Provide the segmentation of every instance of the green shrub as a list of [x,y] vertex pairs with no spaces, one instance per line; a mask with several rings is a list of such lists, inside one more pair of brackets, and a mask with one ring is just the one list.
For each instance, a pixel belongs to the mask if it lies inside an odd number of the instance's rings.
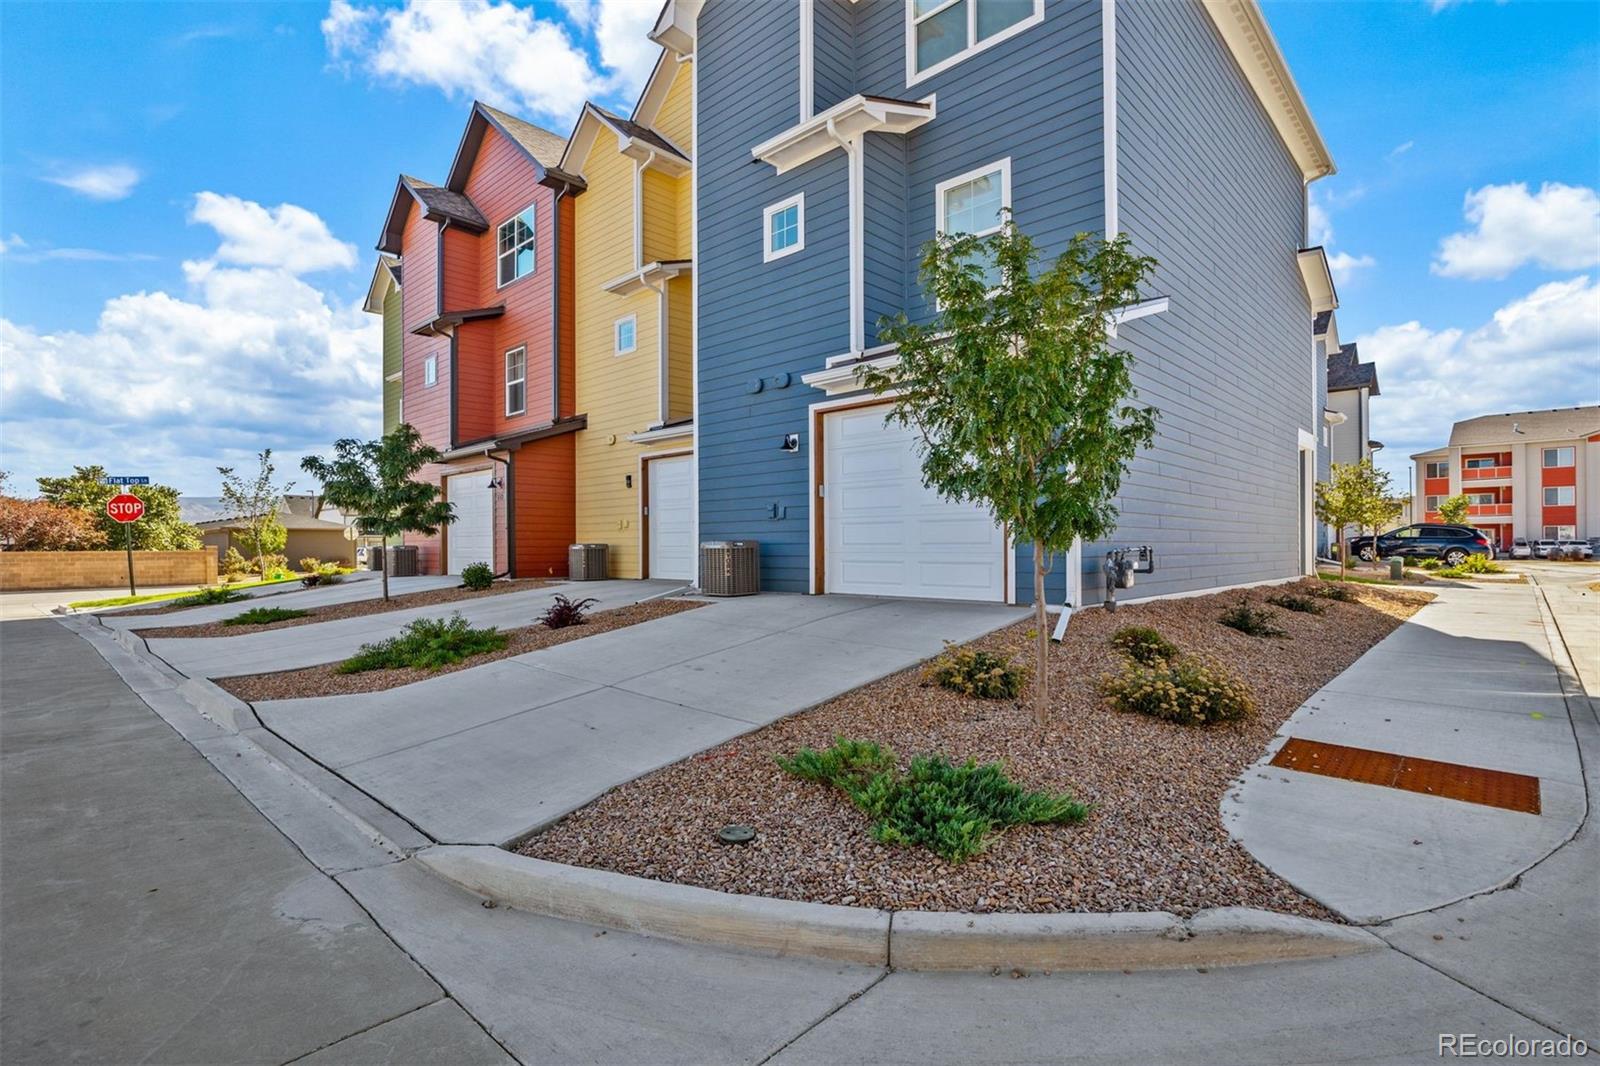
[[978,698],[995,699],[1014,698],[1022,692],[1030,672],[1025,666],[1011,662],[1008,658],[987,651],[962,648],[946,643],[946,651],[925,668],[923,675],[945,688]]
[[227,584],[232,584],[242,582],[247,575],[242,572],[226,572],[220,575],[220,579]]
[[262,625],[309,616],[311,612],[306,610],[271,607],[256,607],[223,621],[224,625],[230,626],[243,625]]
[[487,563],[479,562],[466,566],[461,573],[462,586],[470,590],[481,591],[490,588],[493,582],[493,571]]
[[303,557],[298,562],[298,567],[300,571],[309,574],[316,573],[322,570],[323,565],[319,559],[315,557]]
[[1317,585],[1312,588],[1313,595],[1328,600],[1348,603],[1357,601],[1355,594],[1347,585],[1340,583],[1332,583],[1325,581],[1320,581]]
[[479,655],[501,650],[508,644],[510,638],[493,627],[475,629],[457,612],[448,619],[417,619],[407,625],[399,635],[378,642],[363,645],[356,654],[338,665],[337,672],[348,674],[381,669],[414,668],[433,670]]
[[1234,606],[1224,611],[1219,620],[1222,624],[1251,636],[1264,637],[1277,637],[1286,635],[1284,631],[1274,624],[1272,612],[1254,605],[1244,596]]
[[1111,638],[1112,646],[1136,662],[1148,666],[1173,661],[1179,657],[1179,649],[1152,627],[1142,626],[1127,626],[1116,631]]
[[220,566],[221,572],[226,575],[241,575],[251,572],[253,564],[242,555],[237,548],[230,545],[227,549]]
[[1295,612],[1319,615],[1324,613],[1326,607],[1311,596],[1294,592],[1283,592],[1268,597],[1266,602],[1283,609]]
[[[287,555],[279,554],[267,554],[260,559],[258,572],[266,579],[275,579],[271,576],[278,573],[285,577],[289,576]],[[257,570],[257,561],[253,559],[249,562],[251,570]]]
[[1193,657],[1186,657],[1174,663],[1153,667],[1142,667],[1131,663],[1122,673],[1101,677],[1099,690],[1117,710],[1148,715],[1186,725],[1202,725],[1247,717],[1255,712],[1255,699],[1248,686],[1221,666]]
[[1490,574],[1506,572],[1505,568],[1492,560],[1485,554],[1469,554],[1461,564],[1453,569],[1463,574]]
[[[316,567],[302,577],[301,582],[303,586],[308,588],[326,585],[336,585],[343,581],[345,572],[335,563],[319,563]],[[301,563],[318,563],[313,559],[302,559]]]
[[224,587],[212,587],[199,590],[194,594],[178,599],[175,603],[184,606],[195,606],[224,604],[238,601],[246,598],[244,593]]
[[574,601],[561,594],[556,594],[553,603],[540,617],[540,622],[548,628],[557,629],[575,625],[585,624],[589,608],[598,601],[592,598]]
[[999,762],[979,766],[972,759],[958,766],[942,756],[916,756],[903,776],[895,769],[893,753],[871,741],[852,741],[841,737],[826,751],[804,748],[791,758],[777,757],[778,766],[800,777],[837,786],[873,820],[872,836],[882,843],[923,846],[955,864],[983,850],[992,830],[1016,824],[1063,824],[1082,821],[1091,808],[1068,795],[1026,790],[1008,778]]

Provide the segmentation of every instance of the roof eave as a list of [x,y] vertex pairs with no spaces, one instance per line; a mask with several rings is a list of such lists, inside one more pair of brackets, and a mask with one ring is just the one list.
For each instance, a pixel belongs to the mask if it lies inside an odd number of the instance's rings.
[[895,134],[910,133],[936,117],[936,98],[932,95],[916,101],[898,100],[857,94],[752,148],[754,159],[771,164],[779,175],[841,147],[845,140],[869,132]]

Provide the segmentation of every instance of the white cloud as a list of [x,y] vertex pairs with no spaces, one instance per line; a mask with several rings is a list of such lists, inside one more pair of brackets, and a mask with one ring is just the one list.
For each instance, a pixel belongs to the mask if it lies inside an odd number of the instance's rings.
[[211,226],[223,238],[215,257],[220,262],[281,269],[293,275],[327,269],[352,267],[357,260],[354,245],[336,239],[316,214],[293,204],[281,204],[273,209],[235,197],[204,191],[197,194],[189,220]]
[[1326,246],[1333,241],[1333,230],[1329,213],[1323,205],[1314,198],[1308,201],[1308,241],[1313,246]]
[[1477,229],[1448,236],[1442,241],[1431,270],[1438,275],[1476,279],[1501,279],[1522,265],[1533,263],[1550,270],[1583,269],[1600,263],[1600,199],[1592,188],[1547,182],[1531,195],[1526,183],[1486,186],[1465,194],[1464,215]]
[[0,254],[8,254],[20,249],[26,248],[29,244],[18,234],[14,233],[8,237],[0,237]]
[[1370,255],[1356,256],[1341,250],[1328,257],[1328,263],[1336,285],[1343,285],[1352,280],[1358,272],[1376,265],[1376,260]]
[[1387,158],[1391,160],[1395,159],[1407,153],[1415,147],[1415,140],[1409,140],[1397,145],[1387,154]]
[[43,180],[61,186],[91,199],[102,201],[114,201],[124,199],[131,194],[141,178],[140,172],[128,164],[109,164],[79,167],[44,176]]
[[310,258],[294,249],[267,265],[229,257],[279,249],[272,239],[253,241],[240,235],[237,219],[291,219],[288,231],[321,234],[338,249],[319,218],[291,204],[272,209],[231,197],[214,198],[226,209],[199,219],[218,230],[220,241],[215,257],[184,263],[184,292],[142,291],[107,300],[93,329],[48,332],[0,318],[0,412],[7,426],[2,466],[15,472],[24,487],[34,475],[62,472],[72,464],[132,465],[194,494],[215,491],[215,466],[244,460],[264,446],[280,453],[284,470],[343,435],[376,435],[381,413],[381,322],[354,303],[344,305],[297,277],[294,270],[328,258],[327,244]]
[[609,71],[612,90],[628,99],[630,105],[641,91],[660,53],[660,46],[649,39],[647,33],[654,25],[660,5],[632,0],[597,0],[594,32],[602,64]]
[[1472,329],[1452,328],[1433,330],[1415,321],[1380,328],[1356,338],[1363,358],[1376,361],[1383,396],[1374,404],[1375,433],[1389,445],[1392,464],[1408,454],[1443,444],[1454,421],[1487,413],[1569,406],[1600,401],[1600,286],[1588,275],[1547,284],[1497,310],[1490,320]]
[[560,124],[567,122],[587,98],[605,83],[561,22],[537,17],[531,10],[496,0],[464,0],[458,3],[424,3],[411,0],[398,9],[363,8],[341,0],[334,0],[323,28],[330,55],[335,61],[347,58],[383,81],[433,86],[449,95],[475,98]]

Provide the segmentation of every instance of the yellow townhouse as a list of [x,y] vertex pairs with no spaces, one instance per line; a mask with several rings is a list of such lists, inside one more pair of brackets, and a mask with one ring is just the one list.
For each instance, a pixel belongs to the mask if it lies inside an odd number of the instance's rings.
[[664,50],[630,119],[586,104],[560,165],[583,178],[588,190],[575,200],[576,409],[587,413],[587,428],[576,435],[576,537],[579,542],[608,544],[610,577],[694,580],[693,416],[692,156],[693,64]]

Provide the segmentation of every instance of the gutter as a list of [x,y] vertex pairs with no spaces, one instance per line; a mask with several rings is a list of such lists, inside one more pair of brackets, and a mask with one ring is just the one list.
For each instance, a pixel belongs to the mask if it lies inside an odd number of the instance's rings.
[[554,190],[552,215],[553,259],[551,333],[552,348],[551,352],[552,422],[559,422],[561,415],[561,287],[562,260],[561,249],[561,224],[560,213],[562,200],[569,188],[564,186]]

